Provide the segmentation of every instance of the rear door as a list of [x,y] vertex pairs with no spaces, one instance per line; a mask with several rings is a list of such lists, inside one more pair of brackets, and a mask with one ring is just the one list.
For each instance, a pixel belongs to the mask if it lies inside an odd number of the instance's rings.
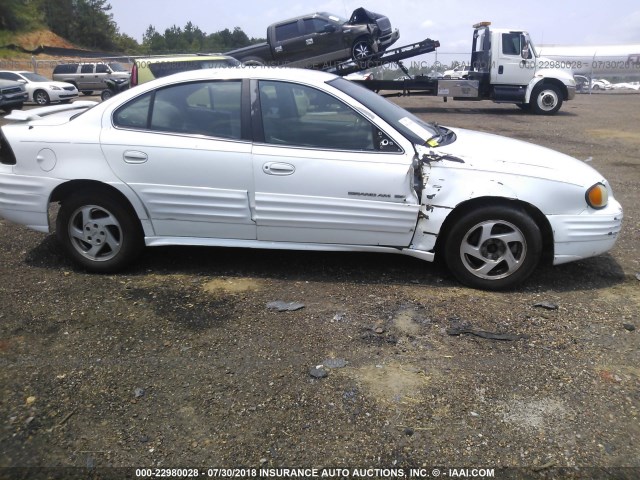
[[397,145],[391,137],[377,128],[370,120],[335,97],[316,88],[283,81],[259,81],[251,103],[260,105],[254,133],[257,139],[252,151],[255,192],[255,216],[258,240],[271,241],[332,244],[408,246],[413,236],[419,208],[417,197],[412,188],[412,156]]
[[157,236],[205,238],[256,239],[256,228],[251,216],[249,199],[253,181],[251,157],[251,142],[244,139],[241,114],[241,81],[225,80],[221,81],[206,81],[172,85],[139,96],[113,112],[112,118],[104,118],[101,139],[103,151],[111,167],[118,177],[132,188],[144,204]]

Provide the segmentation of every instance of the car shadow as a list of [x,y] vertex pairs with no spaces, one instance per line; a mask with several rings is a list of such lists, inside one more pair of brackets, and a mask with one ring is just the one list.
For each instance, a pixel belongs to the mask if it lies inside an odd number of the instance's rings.
[[[403,255],[353,252],[326,252],[204,247],[171,246],[147,248],[137,262],[122,272],[123,275],[174,274],[213,277],[252,277],[265,279],[318,282],[345,282],[367,285],[426,286],[438,288],[462,287],[440,262],[431,263]],[[610,254],[557,266],[541,265],[525,283],[510,291],[518,292],[535,291],[553,291],[558,292],[605,289],[626,281],[624,270]],[[29,266],[53,270],[60,269],[82,273],[86,272],[71,262],[66,256],[53,235],[49,235],[26,255],[25,262]]]

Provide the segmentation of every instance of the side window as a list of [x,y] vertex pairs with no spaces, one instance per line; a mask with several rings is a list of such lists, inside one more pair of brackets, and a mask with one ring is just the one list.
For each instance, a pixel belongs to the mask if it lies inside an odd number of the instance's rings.
[[109,73],[109,70],[106,64],[100,64],[96,65],[96,73]]
[[93,73],[93,65],[89,64],[85,65],[83,65],[82,64],[80,73],[83,74],[89,74]]
[[337,99],[323,92],[310,87],[291,83],[270,81],[259,81],[260,101],[265,142],[271,144],[342,150],[373,151],[378,149],[377,130],[368,120]]
[[299,36],[298,25],[296,21],[275,26],[277,27],[275,29],[276,41],[279,42],[298,37]]
[[513,55],[520,56],[521,52],[520,39],[520,33],[502,33],[502,53],[506,55]]
[[136,99],[117,110],[114,115],[115,126],[187,134],[192,134],[235,139],[241,139],[241,81],[210,81],[175,85],[146,94]]
[[151,103],[152,93],[150,92],[139,97],[121,107],[114,113],[113,120],[114,125],[120,127],[140,129],[147,129],[149,109]]
[[304,20],[305,34],[322,33],[325,31],[325,27],[331,24],[328,22],[320,18],[309,18]]

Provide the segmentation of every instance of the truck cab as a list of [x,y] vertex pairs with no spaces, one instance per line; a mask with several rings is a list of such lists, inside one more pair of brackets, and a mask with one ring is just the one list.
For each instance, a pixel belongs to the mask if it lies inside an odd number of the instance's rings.
[[490,29],[490,22],[482,22],[473,26],[474,30],[469,80],[478,80],[478,94],[480,98],[489,98],[496,102],[514,103],[523,109],[532,109],[535,113],[546,114],[554,114],[559,110],[563,102],[575,98],[576,85],[571,72],[554,67],[555,62],[539,57],[528,33],[522,30]]

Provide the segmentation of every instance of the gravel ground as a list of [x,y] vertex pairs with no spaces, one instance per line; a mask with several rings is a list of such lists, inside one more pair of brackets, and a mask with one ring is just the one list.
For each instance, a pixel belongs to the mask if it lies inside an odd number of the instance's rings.
[[[551,118],[522,113],[513,106],[415,97],[396,101],[430,121],[506,135],[545,145],[589,162],[609,179],[626,212],[623,233],[611,254],[558,267],[541,267],[525,285],[515,291],[496,293],[461,288],[442,267],[402,256],[334,253],[312,253],[176,247],[149,249],[132,269],[120,275],[91,275],[75,269],[62,254],[54,238],[0,220],[0,478],[31,478],[35,471],[18,471],[8,467],[81,467],[97,472],[103,467],[313,467],[430,468],[437,465],[448,467],[520,468],[500,473],[532,478],[640,478],[640,340],[640,260],[640,159],[640,94],[580,95]],[[470,334],[450,335],[459,326],[514,336],[509,340],[494,340]],[[273,301],[300,302],[305,308],[281,312],[266,306]]]

